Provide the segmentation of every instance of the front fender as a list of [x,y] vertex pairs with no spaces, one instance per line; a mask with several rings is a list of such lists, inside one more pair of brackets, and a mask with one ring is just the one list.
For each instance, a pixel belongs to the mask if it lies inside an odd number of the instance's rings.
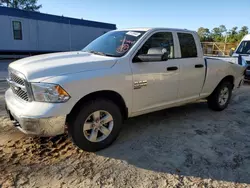
[[82,73],[69,74],[55,77],[45,80],[44,82],[60,84],[69,94],[71,96],[70,100],[64,103],[62,107],[58,113],[66,115],[69,114],[77,102],[87,95],[95,92],[100,91],[106,90],[113,91],[119,94],[123,98],[128,109],[128,114],[132,108],[132,75],[124,72],[119,72],[116,70],[108,69],[104,69],[106,70],[89,71]]

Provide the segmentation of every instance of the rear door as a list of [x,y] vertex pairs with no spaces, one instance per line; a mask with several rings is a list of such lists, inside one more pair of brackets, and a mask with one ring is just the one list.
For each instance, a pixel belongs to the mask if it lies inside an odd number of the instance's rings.
[[180,54],[179,60],[180,68],[180,76],[179,97],[180,101],[182,100],[186,100],[198,98],[202,89],[205,77],[205,70],[206,72],[204,57],[203,59],[203,55],[200,44],[198,44],[199,40],[197,35],[193,33],[177,32],[177,37],[179,42]]

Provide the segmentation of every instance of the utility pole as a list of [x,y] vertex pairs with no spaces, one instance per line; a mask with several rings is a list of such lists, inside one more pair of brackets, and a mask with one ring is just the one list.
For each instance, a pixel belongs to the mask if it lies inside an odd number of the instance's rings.
[[228,35],[226,33],[225,40],[223,53],[225,57],[225,54],[227,42]]

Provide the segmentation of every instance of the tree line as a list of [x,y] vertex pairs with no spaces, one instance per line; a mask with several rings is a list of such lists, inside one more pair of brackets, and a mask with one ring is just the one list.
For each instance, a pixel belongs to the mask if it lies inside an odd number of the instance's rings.
[[39,0],[0,0],[0,6],[4,6],[14,8],[25,10],[34,11],[39,11],[39,10],[42,6],[43,5],[38,5],[37,2]]
[[221,25],[218,27],[216,27],[211,30],[211,31],[207,28],[202,27],[198,28],[198,34],[201,40],[201,42],[220,42],[233,43],[240,42],[245,35],[249,33],[248,28],[247,26],[244,26],[239,29],[237,28],[239,27],[234,27],[230,29],[228,29],[224,26],[226,25]]

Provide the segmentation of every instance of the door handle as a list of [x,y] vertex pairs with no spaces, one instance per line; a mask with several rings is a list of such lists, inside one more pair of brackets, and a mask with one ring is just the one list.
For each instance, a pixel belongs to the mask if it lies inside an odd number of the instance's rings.
[[174,71],[178,70],[178,67],[167,67],[167,71]]
[[202,64],[197,64],[196,63],[195,68],[203,68],[205,66]]

